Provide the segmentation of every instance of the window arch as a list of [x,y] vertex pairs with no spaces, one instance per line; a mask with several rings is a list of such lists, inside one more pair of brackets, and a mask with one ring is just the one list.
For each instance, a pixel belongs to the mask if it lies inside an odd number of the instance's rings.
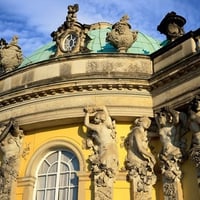
[[79,162],[76,156],[72,151],[68,150],[54,150],[56,151],[52,151],[48,154],[46,156],[42,161],[38,169],[37,173],[37,177],[35,195],[35,200],[77,200],[78,198],[78,178],[76,174],[76,172],[80,170],[79,167]]

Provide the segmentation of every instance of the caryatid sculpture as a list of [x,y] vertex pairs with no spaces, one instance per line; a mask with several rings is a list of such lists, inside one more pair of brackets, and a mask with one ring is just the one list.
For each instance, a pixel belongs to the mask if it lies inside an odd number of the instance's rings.
[[[116,142],[116,137],[115,122],[111,118],[105,106],[101,107],[92,107],[88,108],[88,107],[84,109],[85,113],[85,118],[84,125],[89,129],[87,141],[87,147],[93,149],[93,154],[89,156],[89,160],[91,163],[91,170],[94,176],[95,182],[95,200],[103,200],[112,199],[112,189],[114,180],[116,175],[118,171],[118,154]],[[94,117],[91,123],[90,121],[90,116]]]
[[151,121],[148,117],[140,117],[135,120],[135,123],[131,131],[127,137],[125,141],[125,146],[127,150],[127,156],[125,162],[126,169],[128,170],[128,180],[133,183],[133,191],[134,199],[151,199],[151,195],[152,185],[154,185],[156,181],[156,177],[154,173],[154,167],[156,163],[155,157],[154,156],[149,150],[148,143],[149,143],[147,135],[148,134],[147,129],[150,127]]
[[191,157],[195,164],[197,169],[197,175],[199,190],[199,194],[200,192],[200,96],[196,96],[192,101],[190,104],[189,109],[189,126],[190,130],[192,133],[192,141],[190,150],[191,154]]
[[10,121],[7,125],[3,124],[0,128],[0,150],[2,154],[2,160],[0,164],[0,199],[5,200],[13,200],[15,195],[13,191],[12,190],[14,181],[16,180],[18,174],[19,160],[22,150],[23,131],[20,129],[18,124],[16,120],[14,119],[10,119]]
[[185,155],[186,142],[183,137],[187,130],[187,118],[186,114],[171,109],[167,107],[160,110],[156,115],[156,120],[159,130],[159,134],[162,145],[162,149],[159,156],[160,161],[161,165],[161,171],[163,175],[163,183],[164,199],[167,200],[171,199],[178,200],[183,198],[181,187],[181,183],[182,173],[180,166],[184,159]]

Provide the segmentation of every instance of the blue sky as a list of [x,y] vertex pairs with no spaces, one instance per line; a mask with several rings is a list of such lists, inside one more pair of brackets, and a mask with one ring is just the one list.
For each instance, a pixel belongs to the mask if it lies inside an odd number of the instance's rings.
[[98,22],[106,22],[115,23],[125,14],[129,15],[130,19],[129,21],[133,29],[144,33],[155,38],[155,39],[164,40],[165,36],[161,34],[157,31],[157,26],[163,18],[168,12],[174,11],[178,14],[186,18],[187,22],[184,28],[186,32],[200,28],[200,0],[75,0],[77,1],[71,0],[0,0],[0,38],[4,38],[8,43],[14,35],[18,35],[19,39],[19,45],[21,46],[24,56],[28,56],[29,55],[40,47],[49,42],[52,41],[50,34],[58,28],[65,20],[67,13],[67,6],[77,3],[79,4],[79,11],[77,15],[78,21],[84,24],[90,24]]

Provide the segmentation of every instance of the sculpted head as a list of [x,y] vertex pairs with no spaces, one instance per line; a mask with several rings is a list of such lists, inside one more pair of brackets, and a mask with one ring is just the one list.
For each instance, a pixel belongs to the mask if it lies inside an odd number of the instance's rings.
[[94,119],[95,124],[99,124],[105,122],[106,118],[106,116],[104,112],[100,111],[96,113]]
[[200,96],[197,96],[192,100],[191,105],[191,109],[195,112],[196,112],[200,111]]
[[146,129],[148,129],[149,128],[151,124],[151,120],[147,117],[144,116],[144,117],[137,118],[135,121],[135,123],[137,126],[141,126],[145,128]]

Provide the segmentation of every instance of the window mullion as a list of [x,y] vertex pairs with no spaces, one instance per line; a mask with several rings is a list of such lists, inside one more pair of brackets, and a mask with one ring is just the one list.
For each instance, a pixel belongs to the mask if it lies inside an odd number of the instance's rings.
[[58,161],[58,166],[56,180],[55,197],[55,200],[58,200],[59,194],[59,187],[60,175],[61,161],[61,151],[59,151],[58,154],[58,159],[57,163]]

